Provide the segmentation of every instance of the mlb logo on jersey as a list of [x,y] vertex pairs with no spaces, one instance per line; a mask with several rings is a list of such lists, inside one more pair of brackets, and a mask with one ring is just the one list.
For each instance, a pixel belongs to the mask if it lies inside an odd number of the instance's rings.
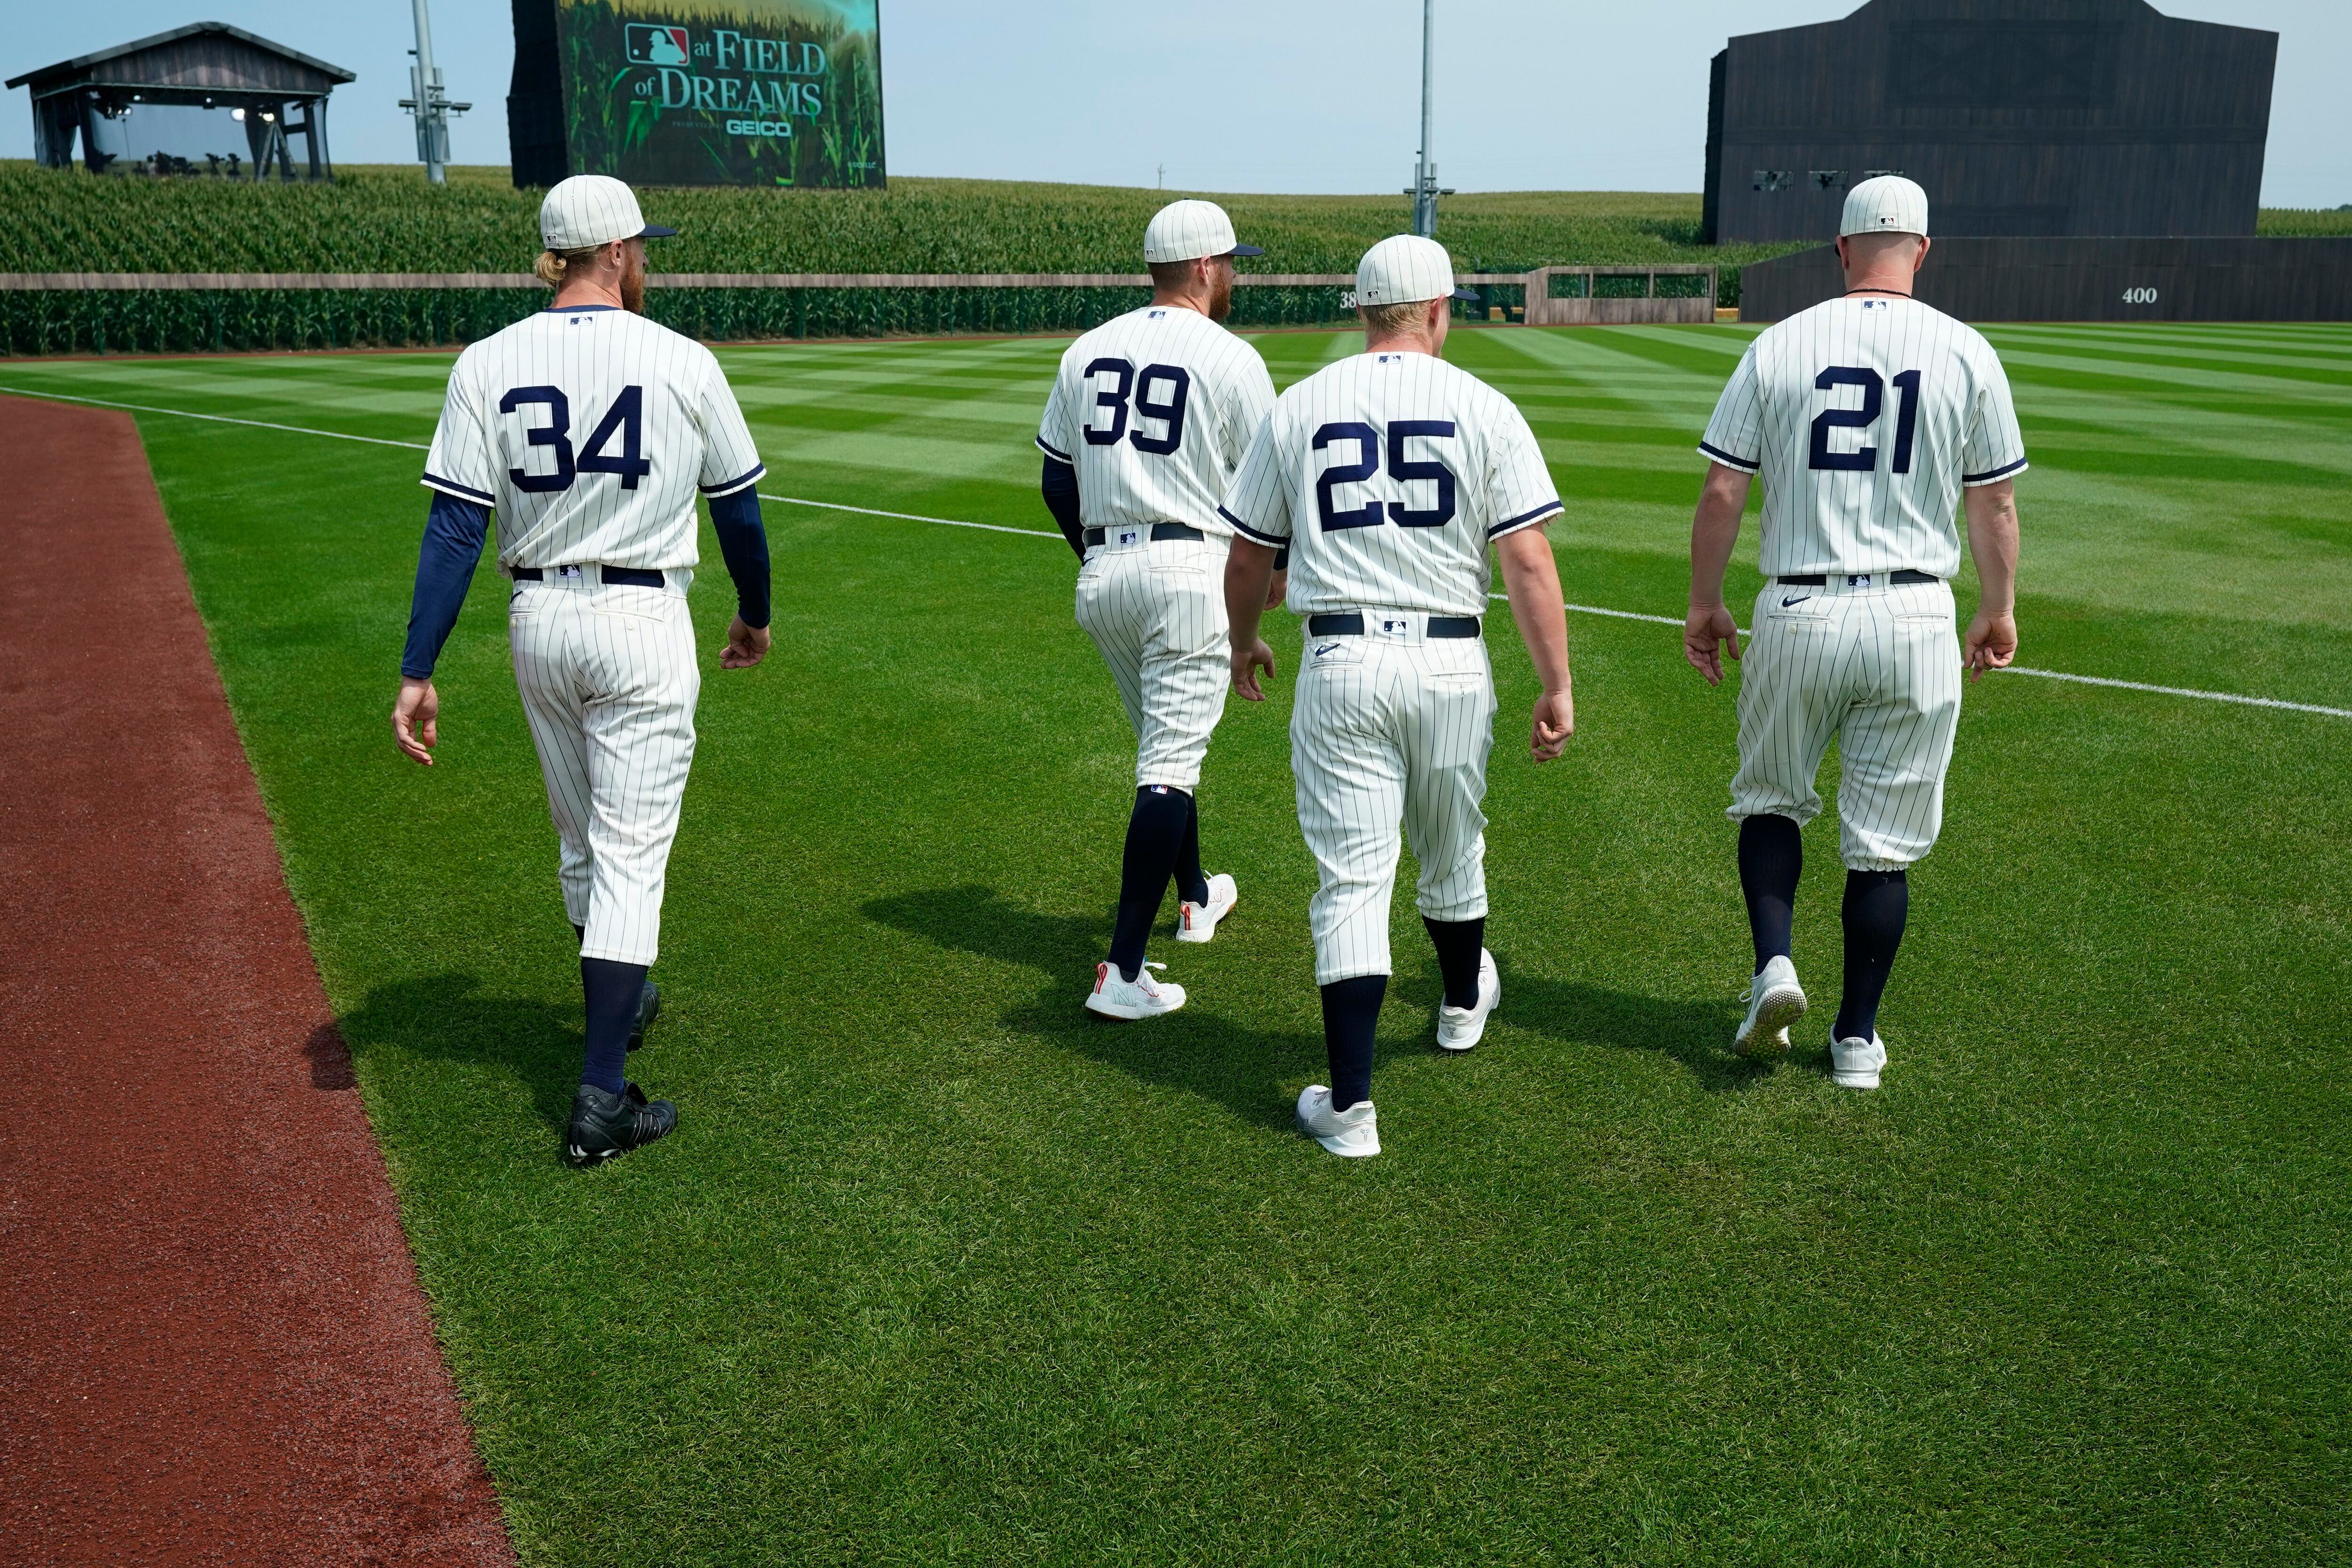
[[1411,621],[1402,618],[1390,617],[1381,619],[1377,628],[1381,634],[1395,637],[1402,637],[1410,635],[1412,624]]

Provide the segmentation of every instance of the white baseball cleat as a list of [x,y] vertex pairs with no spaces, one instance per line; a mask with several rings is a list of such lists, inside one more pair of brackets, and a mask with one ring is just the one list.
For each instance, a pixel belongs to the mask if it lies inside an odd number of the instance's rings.
[[1491,953],[1482,948],[1477,981],[1477,998],[1475,1006],[1465,1009],[1442,1002],[1438,1011],[1436,1044],[1444,1051],[1465,1053],[1479,1043],[1489,1015],[1498,1004],[1501,995],[1497,966]]
[[1832,1077],[1836,1085],[1857,1090],[1874,1090],[1880,1085],[1880,1075],[1888,1060],[1884,1040],[1874,1033],[1867,1043],[1858,1038],[1833,1041],[1832,1047]]
[[1326,1085],[1309,1085],[1301,1092],[1296,1108],[1298,1126],[1331,1154],[1346,1157],[1369,1157],[1381,1153],[1375,1110],[1370,1100],[1360,1101],[1342,1112],[1333,1112],[1330,1091]]
[[1790,957],[1776,955],[1754,978],[1750,989],[1740,998],[1749,1003],[1748,1013],[1735,1038],[1735,1051],[1741,1055],[1759,1058],[1784,1055],[1790,1048],[1788,1028],[1801,1018],[1809,1006]]
[[1218,925],[1237,905],[1237,886],[1234,877],[1226,873],[1207,877],[1208,901],[1205,905],[1186,901],[1180,903],[1179,924],[1176,940],[1184,943],[1206,944],[1212,940]]
[[1085,1002],[1087,1009],[1105,1018],[1132,1021],[1156,1017],[1180,1009],[1187,1000],[1185,989],[1176,983],[1157,981],[1150,971],[1165,968],[1166,965],[1146,962],[1133,981],[1125,980],[1116,967],[1107,961],[1098,964],[1096,985]]

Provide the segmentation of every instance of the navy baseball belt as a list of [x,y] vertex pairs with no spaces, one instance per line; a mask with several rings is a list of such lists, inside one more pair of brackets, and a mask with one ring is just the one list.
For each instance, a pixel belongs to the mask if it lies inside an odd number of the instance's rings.
[[[1315,637],[1364,634],[1367,619],[1361,612],[1309,615],[1307,623],[1308,634]],[[1480,621],[1476,617],[1432,615],[1424,617],[1424,635],[1431,639],[1475,639],[1480,635]]]
[[[1191,526],[1174,522],[1161,522],[1150,525],[1150,538],[1153,543],[1180,540],[1198,541],[1205,538],[1202,531]],[[1089,546],[1100,546],[1107,542],[1108,530],[1103,528],[1086,528],[1083,531],[1083,542]]]
[[[666,587],[666,575],[662,570],[599,565],[596,569],[603,584],[609,586],[632,586],[659,588]],[[519,567],[511,570],[510,576],[516,581],[543,581],[547,573],[543,569]],[[551,569],[560,571],[562,568]]]
[[[1944,580],[1932,574],[1910,569],[1902,569],[1885,575],[1891,585],[1915,585],[1934,583]],[[1781,576],[1771,579],[1774,583],[1783,586],[1823,587],[1827,585],[1831,573],[1794,576]],[[1852,575],[1867,577],[1874,574],[1859,573]]]

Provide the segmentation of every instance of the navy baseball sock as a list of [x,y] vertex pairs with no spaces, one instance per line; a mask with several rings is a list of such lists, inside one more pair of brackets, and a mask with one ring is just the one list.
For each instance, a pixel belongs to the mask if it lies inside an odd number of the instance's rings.
[[1794,900],[1800,882],[1802,863],[1801,838],[1798,824],[1787,817],[1766,814],[1748,817],[1741,821],[1738,843],[1739,874],[1749,918],[1755,955],[1755,972],[1760,973],[1771,957],[1790,954]]
[[1191,795],[1168,786],[1139,787],[1125,843],[1120,896],[1108,957],[1125,979],[1132,982],[1142,970],[1150,934],[1163,902],[1192,809]]
[[1383,975],[1351,977],[1326,984],[1320,987],[1333,1110],[1343,1111],[1370,1096],[1377,1020],[1389,977]]
[[585,957],[580,960],[586,1009],[586,1047],[581,1082],[616,1094],[624,1089],[628,1038],[634,1027],[648,967]]
[[1875,1039],[1875,1016],[1906,924],[1908,897],[1906,872],[1849,871],[1842,908],[1845,948],[1843,996],[1832,1039]]
[[1423,915],[1424,925],[1436,949],[1444,985],[1445,1004],[1464,1009],[1477,1006],[1478,984],[1486,916],[1457,922],[1439,922]]
[[1196,797],[1187,796],[1188,819],[1178,850],[1174,875],[1180,899],[1204,906],[1209,897],[1207,882],[1202,867],[1199,841],[1199,816]]

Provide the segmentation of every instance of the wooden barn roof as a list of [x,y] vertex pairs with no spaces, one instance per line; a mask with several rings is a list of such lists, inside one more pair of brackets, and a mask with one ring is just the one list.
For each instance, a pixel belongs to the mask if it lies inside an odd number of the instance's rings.
[[29,85],[36,97],[74,88],[97,87],[161,91],[278,94],[288,97],[324,95],[334,86],[355,80],[355,73],[225,23],[199,22],[26,72],[5,82],[8,89]]

